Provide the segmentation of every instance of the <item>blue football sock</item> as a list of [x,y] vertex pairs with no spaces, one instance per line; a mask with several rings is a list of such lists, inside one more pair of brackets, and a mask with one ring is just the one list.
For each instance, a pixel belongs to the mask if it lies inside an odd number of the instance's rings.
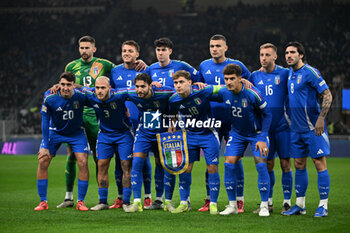
[[156,165],[154,178],[155,180],[156,197],[162,197],[164,190],[164,170],[162,166],[163,165]]
[[129,187],[124,187],[123,190],[123,195],[124,193],[123,198],[123,204],[128,204],[130,203],[130,199],[132,191],[133,190]]
[[118,195],[123,195],[123,188],[122,179],[123,173],[120,162],[120,160],[116,155],[115,164],[115,173],[114,171],[115,179],[118,191]]
[[107,204],[108,194],[108,188],[100,188],[98,189],[99,197],[99,203]]
[[297,169],[296,168],[295,175],[295,187],[296,197],[305,197],[306,192],[308,185],[308,174],[306,169],[301,170]]
[[205,176],[205,180],[206,186],[207,196],[210,196],[210,192],[208,178],[208,171],[206,168]]
[[255,165],[258,172],[258,186],[260,193],[261,197],[261,201],[264,202],[268,201],[269,191],[270,187],[270,180],[268,172],[266,163],[259,163]]
[[187,173],[185,172],[179,175],[179,188],[181,201],[187,201],[190,193],[190,188],[192,180],[191,173]]
[[176,176],[166,171],[164,171],[164,187],[165,199],[170,200],[172,200],[174,190],[175,186]]
[[40,201],[47,201],[47,191],[48,183],[48,179],[37,179],[37,188],[38,194],[40,198]]
[[151,194],[151,188],[152,170],[152,166],[148,155],[145,160],[144,166],[143,169],[143,176],[144,190],[145,194]]
[[134,197],[134,199],[140,199],[141,197],[141,192],[143,179],[142,174],[142,169],[144,165],[144,159],[140,157],[134,157],[133,160],[131,175],[131,179],[132,189]]
[[288,171],[290,172],[283,172],[282,175],[282,187],[285,201],[291,199],[293,183],[293,175],[292,171]]
[[242,197],[244,194],[244,171],[242,161],[243,160],[239,160],[237,164],[236,163],[236,168],[237,184],[237,195],[238,197]]
[[273,196],[273,188],[275,184],[275,174],[274,170],[269,172],[268,172],[270,180],[270,185],[269,194],[269,198],[272,198]]
[[215,173],[210,173],[209,172],[208,177],[210,192],[211,202],[215,202],[216,203],[218,198],[220,187],[220,180],[219,173],[217,172]]
[[237,184],[237,179],[236,170],[237,165],[232,163],[225,163],[225,171],[224,180],[225,186],[229,201],[234,201],[236,200]]
[[88,181],[85,181],[78,179],[78,201],[84,201],[87,191],[88,187]]
[[329,199],[328,198],[330,187],[330,179],[328,171],[328,169],[325,170],[321,172],[318,172],[318,186],[320,198],[321,200],[325,199]]

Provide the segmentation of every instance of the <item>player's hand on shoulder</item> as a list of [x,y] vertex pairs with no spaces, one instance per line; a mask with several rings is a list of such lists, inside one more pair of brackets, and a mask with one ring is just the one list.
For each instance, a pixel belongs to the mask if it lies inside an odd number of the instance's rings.
[[54,85],[49,89],[52,94],[57,94],[60,87],[59,84],[56,84]]
[[266,157],[268,155],[269,151],[268,147],[266,143],[267,142],[259,141],[258,141],[255,146],[255,150],[256,152],[259,148],[260,154],[260,155]]
[[157,87],[158,88],[162,87],[162,84],[157,81],[154,81],[150,84],[153,86]]
[[250,88],[254,86],[251,82],[246,79],[242,78],[241,82],[247,87],[245,88]]
[[196,82],[192,84],[195,85],[199,87],[199,89],[202,89],[206,86],[208,85],[202,82]]
[[136,60],[136,65],[135,70],[139,72],[142,71],[146,70],[147,66],[147,65],[143,60],[139,59],[140,60]]

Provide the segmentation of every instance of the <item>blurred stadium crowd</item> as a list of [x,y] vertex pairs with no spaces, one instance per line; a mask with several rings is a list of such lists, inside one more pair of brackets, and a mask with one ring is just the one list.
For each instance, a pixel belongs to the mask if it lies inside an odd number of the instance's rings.
[[[218,33],[227,36],[229,49],[226,56],[243,61],[251,72],[260,67],[258,53],[260,44],[272,41],[279,49],[277,63],[284,66],[284,46],[288,41],[297,40],[304,44],[308,63],[318,68],[330,87],[334,98],[331,110],[328,116],[328,122],[333,128],[329,133],[348,134],[347,126],[342,122],[341,109],[341,94],[344,87],[350,88],[350,4],[332,3],[332,1],[322,1],[322,3],[289,3],[252,6],[241,3],[226,8],[218,7],[209,7],[203,12],[163,14],[154,8],[149,8],[142,10],[133,10],[128,6],[127,1],[95,0],[87,2],[82,0],[46,1],[10,1],[1,1],[0,22],[1,22],[0,63],[2,68],[0,72],[0,119],[5,118],[14,109],[21,125],[13,130],[12,134],[41,134],[41,117],[39,112],[41,100],[31,103],[32,97],[39,92],[41,97],[47,87],[47,80],[58,76],[68,62],[79,57],[77,41],[79,37],[88,34],[97,38],[97,56],[107,59],[117,64],[122,63],[120,47],[123,41],[130,39],[136,40],[141,46],[140,58],[150,65],[156,61],[153,44],[154,39],[165,36],[173,40],[175,47],[172,58],[186,61],[197,69],[200,62],[210,57],[208,45],[210,36]],[[20,5],[24,10],[10,10]]]

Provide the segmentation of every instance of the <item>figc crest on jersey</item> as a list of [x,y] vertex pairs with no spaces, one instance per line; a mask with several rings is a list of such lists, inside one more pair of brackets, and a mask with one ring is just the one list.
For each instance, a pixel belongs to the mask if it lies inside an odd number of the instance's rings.
[[186,171],[189,163],[189,158],[187,144],[187,136],[185,130],[181,130],[173,133],[174,134],[168,133],[163,133],[157,134],[158,147],[159,151],[160,160],[163,167],[170,173],[175,175],[180,174]]

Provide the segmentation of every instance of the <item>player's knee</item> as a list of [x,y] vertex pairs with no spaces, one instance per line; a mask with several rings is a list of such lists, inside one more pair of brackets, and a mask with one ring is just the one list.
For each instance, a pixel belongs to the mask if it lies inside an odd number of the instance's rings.
[[295,169],[302,170],[306,168],[306,160],[300,159],[295,159],[294,162]]
[[289,157],[288,159],[281,159],[280,162],[281,168],[283,172],[287,172],[291,171],[291,165]]
[[43,157],[38,160],[39,164],[39,167],[42,169],[48,168],[48,167],[50,163],[50,158],[47,156],[45,156]]
[[320,172],[326,170],[327,168],[325,156],[324,156],[320,158],[313,159],[313,161],[318,172]]
[[211,173],[215,173],[219,170],[218,169],[217,165],[212,164],[207,166],[208,172],[208,173],[213,174]]

